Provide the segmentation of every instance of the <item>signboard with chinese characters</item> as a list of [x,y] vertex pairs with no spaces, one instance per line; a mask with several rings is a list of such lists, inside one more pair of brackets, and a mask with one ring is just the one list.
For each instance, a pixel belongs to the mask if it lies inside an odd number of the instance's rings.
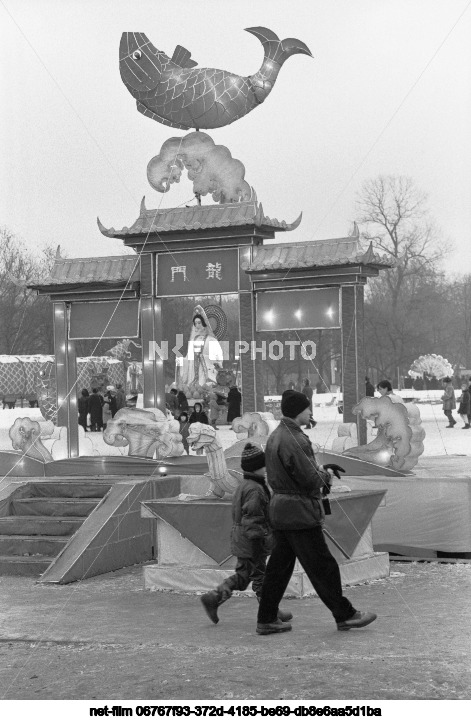
[[236,292],[240,289],[250,289],[249,279],[239,267],[239,249],[216,249],[210,250],[157,254],[157,281],[156,296],[171,296],[209,295],[215,293],[225,293]]

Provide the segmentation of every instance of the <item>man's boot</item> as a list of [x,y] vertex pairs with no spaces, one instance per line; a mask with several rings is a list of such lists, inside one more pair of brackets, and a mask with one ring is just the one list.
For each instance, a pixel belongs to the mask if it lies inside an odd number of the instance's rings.
[[[285,622],[291,621],[293,619],[293,615],[291,612],[287,612],[280,609],[278,609],[277,617],[280,621]],[[260,596],[258,595],[256,596],[258,603],[260,603]]]

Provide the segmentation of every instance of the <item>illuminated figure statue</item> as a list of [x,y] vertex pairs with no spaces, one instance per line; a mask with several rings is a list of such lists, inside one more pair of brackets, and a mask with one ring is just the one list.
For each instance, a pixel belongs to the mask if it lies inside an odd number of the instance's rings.
[[20,450],[26,456],[45,462],[53,461],[53,457],[41,441],[41,428],[38,422],[27,417],[23,418],[17,418],[9,430],[9,434],[14,450]]
[[423,453],[424,449],[423,441],[425,437],[425,432],[421,424],[420,412],[417,406],[412,403],[395,402],[386,395],[380,398],[372,397],[364,397],[351,411],[365,419],[373,419],[378,430],[377,435],[369,444],[348,448],[343,455],[350,456],[383,466],[402,471],[409,471],[417,464],[419,456]]
[[182,365],[176,368],[176,386],[183,390],[197,391],[217,385],[217,373],[222,366],[223,356],[222,349],[213,332],[205,312],[201,306],[197,305],[193,310],[192,325],[188,346],[187,355],[182,360]]

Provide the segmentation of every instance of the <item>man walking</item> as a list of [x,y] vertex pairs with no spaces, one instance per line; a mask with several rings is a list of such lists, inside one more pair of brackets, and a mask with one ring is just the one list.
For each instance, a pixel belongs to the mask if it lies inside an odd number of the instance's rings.
[[374,613],[357,611],[342,593],[339,566],[327,547],[322,528],[325,515],[322,502],[322,492],[326,485],[329,489],[332,481],[329,469],[336,471],[338,467],[327,464],[323,467],[317,464],[310,440],[300,427],[307,423],[310,415],[309,400],[301,393],[289,390],[283,393],[281,404],[282,418],[278,427],[269,437],[266,448],[267,478],[273,492],[269,512],[271,524],[274,530],[275,544],[268,563],[262,588],[256,633],[264,635],[292,630],[291,626],[278,619],[278,607],[293,572],[297,557],[319,597],[333,614],[338,630],[347,630],[364,627],[377,619]]

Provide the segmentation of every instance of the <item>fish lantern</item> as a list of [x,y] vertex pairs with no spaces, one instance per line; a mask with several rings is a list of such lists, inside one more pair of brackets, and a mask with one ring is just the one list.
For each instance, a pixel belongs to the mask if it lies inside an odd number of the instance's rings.
[[179,129],[212,129],[226,126],[244,116],[263,103],[273,88],[281,68],[289,57],[296,54],[312,55],[309,49],[301,40],[293,38],[280,40],[274,32],[264,27],[254,27],[245,29],[260,40],[264,51],[263,63],[256,73],[246,78],[227,71],[210,68],[198,68],[189,51],[178,45],[170,59],[163,51],[157,50],[144,33],[136,32],[126,32],[122,34],[119,51],[119,64],[121,77],[127,89],[136,100],[137,108],[140,113],[162,124]]

